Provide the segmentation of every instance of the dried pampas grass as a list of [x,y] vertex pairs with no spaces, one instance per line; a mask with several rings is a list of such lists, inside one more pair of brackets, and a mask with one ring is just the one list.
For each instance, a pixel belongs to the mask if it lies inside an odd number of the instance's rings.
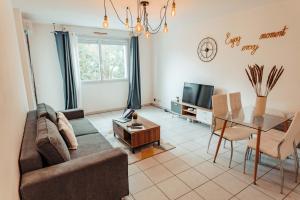
[[267,79],[265,92],[263,93],[262,89],[263,81],[264,66],[259,66],[256,64],[252,66],[248,65],[248,70],[246,67],[245,71],[250,82],[255,91],[255,92],[258,97],[263,96],[268,96],[269,94],[276,84],[284,71],[284,69],[282,65],[279,70],[276,66],[276,65],[272,68],[268,76],[268,79]]

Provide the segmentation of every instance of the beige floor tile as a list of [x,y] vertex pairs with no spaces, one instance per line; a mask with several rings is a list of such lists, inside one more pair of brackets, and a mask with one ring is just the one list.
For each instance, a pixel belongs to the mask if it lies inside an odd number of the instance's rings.
[[[235,150],[235,147],[234,149],[233,156],[232,160],[238,163],[239,163],[239,164],[244,162],[244,154],[239,152]],[[229,151],[219,156],[226,158],[228,161],[230,158],[231,152]]]
[[200,164],[194,167],[196,170],[210,179],[214,178],[219,175],[225,172],[224,170],[218,167],[214,164],[210,162],[206,161],[206,162]]
[[172,178],[166,180],[158,184],[157,186],[162,190],[164,194],[166,194],[168,198],[173,200],[174,199],[178,198],[178,197],[182,196],[190,191],[191,191],[191,189],[183,183],[180,179],[176,177],[172,177]]
[[[290,189],[294,189],[298,183],[296,183],[295,180],[295,176],[294,172],[289,172],[285,171],[284,176],[284,185],[285,187]],[[263,176],[263,178],[271,181],[272,182],[276,183],[278,186],[281,182],[280,170],[278,169],[272,169],[272,170]],[[298,181],[299,183],[299,179],[300,180],[298,176]]]
[[253,185],[254,188],[266,194],[275,199],[277,199],[279,200],[284,198],[286,194],[287,194],[292,190],[284,186],[283,194],[280,193],[281,188],[280,184],[277,183],[267,179],[263,177],[261,179],[257,180],[257,185]]
[[182,147],[187,150],[190,151],[194,151],[198,149],[198,148],[202,146],[200,145],[199,144],[192,141],[190,141],[188,142],[183,143],[179,146]]
[[175,146],[179,146],[181,147],[180,145],[189,141],[190,141],[190,139],[185,137],[181,134],[178,134],[176,135],[171,138],[172,142],[172,144],[177,145]]
[[231,169],[228,171],[226,171],[240,180],[246,183],[247,184],[251,184],[253,181],[253,176],[248,174],[245,174],[239,170],[238,170],[234,168],[232,169]]
[[229,192],[234,195],[236,194],[248,186],[249,185],[244,182],[243,182],[235,177],[229,173],[225,173],[219,176],[212,180],[216,183],[225,189]]
[[179,178],[187,185],[191,188],[194,189],[198,187],[208,181],[209,179],[195,170],[195,169],[192,168],[179,174],[176,176]]
[[272,198],[268,196],[267,195],[251,186],[248,187],[240,193],[238,195],[237,193],[237,198],[243,200],[272,200]]
[[141,171],[135,164],[130,164],[132,165],[128,165],[128,175],[130,176],[137,173]]
[[300,183],[294,190],[294,192],[299,193],[300,195]]
[[213,158],[214,154],[206,151],[206,148],[202,148],[198,149],[192,152],[194,153],[198,155],[199,155],[206,160],[208,160],[212,158]]
[[184,195],[177,200],[205,200],[203,198],[199,196],[196,192],[193,191],[189,193]]
[[160,164],[159,163],[159,162],[153,158],[151,157],[149,158],[148,158],[144,160],[137,162],[136,165],[138,167],[142,170],[144,171],[145,170],[149,168],[153,167]]
[[[246,162],[246,174],[250,176],[253,176],[254,170],[254,161],[252,160]],[[271,170],[273,168],[267,167],[269,166],[259,165],[258,168],[257,176],[260,177],[261,177]],[[242,173],[243,173],[243,167],[244,169],[243,164],[244,163],[240,164],[232,168],[233,169],[238,171]]]
[[196,192],[202,197],[207,200],[227,200],[231,198],[232,196],[232,194],[231,194],[213,182],[211,180],[203,185],[195,189]]
[[154,158],[161,163],[171,160],[176,158],[176,155],[169,151],[162,153],[154,156],[153,158]]
[[299,200],[300,198],[300,194],[295,192],[293,192],[289,194],[285,199],[286,200]]
[[203,158],[200,156],[196,154],[192,153],[188,153],[186,154],[185,154],[179,157],[181,159],[186,162],[189,166],[196,166],[196,165],[201,163],[205,161],[204,158]]
[[189,152],[190,151],[188,151],[185,149],[181,147],[178,146],[174,149],[170,150],[170,152],[174,154],[174,155],[178,157],[179,156],[180,156]]
[[168,200],[168,199],[156,186],[152,186],[154,187],[151,187],[135,194],[134,195],[134,199],[137,200]]
[[164,166],[173,173],[176,174],[177,174],[186,170],[190,168],[190,166],[182,160],[178,158],[175,159],[164,163],[163,164]]
[[134,194],[147,188],[153,185],[153,184],[149,178],[142,172],[141,172],[139,173],[138,173],[129,177],[129,189],[132,194]]
[[153,181],[151,182],[157,183],[162,181],[175,175],[173,175],[173,174],[162,165],[158,165],[158,166],[153,167],[144,171],[144,173]]
[[[215,163],[219,168],[221,168],[225,170],[229,170],[230,169],[229,166],[230,161],[229,157],[228,159],[221,156],[218,156]],[[231,168],[235,168],[234,167],[239,165],[241,163],[238,163],[232,160],[231,164]],[[213,163],[213,158],[209,160],[209,161]]]

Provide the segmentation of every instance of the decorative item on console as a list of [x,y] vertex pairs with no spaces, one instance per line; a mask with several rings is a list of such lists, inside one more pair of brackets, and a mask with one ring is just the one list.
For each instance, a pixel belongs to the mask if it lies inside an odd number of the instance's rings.
[[284,69],[282,65],[279,70],[276,65],[272,68],[268,76],[268,78],[266,82],[265,90],[263,93],[263,80],[264,66],[259,66],[256,64],[252,66],[248,65],[248,69],[246,68],[245,70],[248,78],[251,84],[254,89],[257,96],[255,109],[255,113],[253,113],[257,116],[261,116],[265,114],[267,99],[267,97],[274,87],[283,73]]

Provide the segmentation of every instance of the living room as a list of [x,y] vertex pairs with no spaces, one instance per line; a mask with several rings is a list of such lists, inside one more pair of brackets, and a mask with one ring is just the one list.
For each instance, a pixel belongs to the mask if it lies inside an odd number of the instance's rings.
[[1,37],[0,107],[2,112],[0,149],[2,160],[0,166],[0,199],[103,199],[108,200],[123,199],[130,200],[207,199],[300,199],[299,161],[300,123],[298,114],[300,94],[296,92],[300,83],[299,74],[300,23],[296,20],[299,14],[300,2],[296,0],[228,1],[189,0],[133,1],[110,0],[72,1],[3,0],[0,7]]

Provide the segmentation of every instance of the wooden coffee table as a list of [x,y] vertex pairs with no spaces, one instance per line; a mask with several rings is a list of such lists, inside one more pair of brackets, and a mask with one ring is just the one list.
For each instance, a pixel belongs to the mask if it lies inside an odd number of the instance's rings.
[[132,152],[134,153],[135,149],[144,145],[157,142],[159,146],[160,144],[160,126],[144,118],[139,116],[137,122],[143,124],[144,128],[142,129],[137,129],[133,130],[128,127],[127,126],[131,124],[131,122],[123,123],[113,120],[113,126],[114,136],[118,136],[124,143],[130,147]]

